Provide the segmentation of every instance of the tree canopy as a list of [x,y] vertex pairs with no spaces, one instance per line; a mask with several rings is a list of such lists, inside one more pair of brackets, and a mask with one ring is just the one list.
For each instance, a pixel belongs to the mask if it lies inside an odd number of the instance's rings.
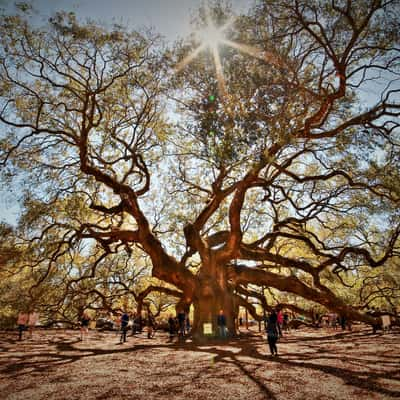
[[320,305],[353,319],[373,323],[373,318],[364,313],[371,304],[396,310],[399,305],[399,143],[399,72],[398,1],[338,1],[262,0],[244,15],[235,16],[222,2],[199,10],[196,28],[200,31],[213,27],[211,41],[195,34],[166,49],[152,32],[129,31],[120,25],[108,30],[95,23],[79,21],[74,14],[58,13],[43,27],[33,26],[23,14],[1,17],[0,82],[2,136],[0,144],[1,178],[6,185],[19,185],[24,209],[17,227],[4,229],[2,248],[12,247],[2,261],[2,273],[14,276],[21,270],[32,279],[29,293],[62,313],[74,302],[80,307],[115,308],[118,300],[141,302],[153,290],[175,297],[179,310],[194,306],[194,334],[201,337],[203,322],[215,322],[219,309],[226,311],[229,329],[233,331],[239,305],[246,308],[257,318],[261,318],[254,301],[268,309],[278,303],[285,307],[303,311]]

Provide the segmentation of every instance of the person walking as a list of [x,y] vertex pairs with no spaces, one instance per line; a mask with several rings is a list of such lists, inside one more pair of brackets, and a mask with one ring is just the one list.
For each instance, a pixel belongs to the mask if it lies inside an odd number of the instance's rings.
[[277,313],[273,310],[268,319],[266,329],[267,339],[269,346],[270,352],[272,356],[277,356],[278,354],[277,343],[279,337],[278,324],[277,317]]

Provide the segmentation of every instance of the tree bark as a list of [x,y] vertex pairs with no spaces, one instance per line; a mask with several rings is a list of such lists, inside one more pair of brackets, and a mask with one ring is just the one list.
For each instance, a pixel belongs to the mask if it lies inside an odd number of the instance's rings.
[[[204,340],[208,337],[214,337],[218,336],[218,329],[217,318],[221,310],[226,318],[226,327],[228,330],[228,337],[236,336],[235,318],[236,314],[235,297],[233,293],[233,289],[229,284],[224,266],[218,265],[211,260],[210,265],[204,265],[198,277],[193,299],[194,313],[194,319],[192,331],[192,335],[195,340]],[[212,333],[210,336],[204,334],[204,324],[211,323]]]

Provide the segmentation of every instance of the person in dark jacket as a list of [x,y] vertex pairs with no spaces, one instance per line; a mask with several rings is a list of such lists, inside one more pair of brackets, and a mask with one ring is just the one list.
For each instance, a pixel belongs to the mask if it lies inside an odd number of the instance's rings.
[[180,310],[177,315],[178,322],[179,326],[179,330],[178,332],[180,337],[184,337],[186,333],[185,328],[187,327],[185,326],[186,320],[186,315],[184,311]]
[[271,354],[277,356],[278,354],[277,343],[279,335],[278,324],[277,314],[276,314],[275,310],[273,310],[268,319],[266,329],[267,339],[269,346]]
[[126,338],[128,329],[129,321],[129,317],[128,313],[124,312],[121,317],[120,322],[121,330],[120,343],[122,343],[126,342]]
[[174,336],[176,332],[176,323],[175,319],[172,314],[169,317],[168,322],[169,334],[171,340]]
[[219,314],[217,317],[217,322],[219,337],[222,338],[226,338],[227,336],[226,317],[223,310],[220,310]]

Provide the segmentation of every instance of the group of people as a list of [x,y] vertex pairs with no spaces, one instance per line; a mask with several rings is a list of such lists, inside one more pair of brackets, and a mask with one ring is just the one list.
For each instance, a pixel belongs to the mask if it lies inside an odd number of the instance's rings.
[[129,330],[131,330],[132,336],[139,332],[142,332],[144,326],[147,327],[147,336],[149,339],[153,338],[155,333],[156,323],[154,318],[149,312],[145,318],[144,318],[136,313],[130,314],[124,310],[119,316],[116,322],[120,332],[120,343],[125,343],[127,340],[127,334]]
[[175,317],[171,314],[169,315],[168,322],[168,328],[170,339],[171,339],[176,335],[181,338],[185,337],[190,331],[190,322],[188,314],[186,313],[182,310],[180,310]]
[[[147,338],[153,338],[156,324],[153,316],[149,314],[145,319],[135,313],[130,315],[126,312],[122,312],[116,322],[120,332],[120,343],[125,343],[127,340],[127,334],[130,327],[132,331],[132,335],[142,331],[143,326],[147,326]],[[288,318],[287,314],[283,314],[281,310],[273,311],[267,320],[266,327],[268,341],[271,350],[271,354],[277,354],[276,343],[281,336],[283,331],[288,329]],[[185,337],[191,330],[189,315],[183,311],[178,311],[175,317],[170,313],[168,320],[168,329],[171,340],[176,335],[180,338]],[[216,317],[217,327],[217,336],[222,339],[228,338],[227,320],[223,310],[221,309]],[[81,316],[81,335],[80,339],[83,340],[87,335],[90,322],[90,318],[86,312]]]
[[316,314],[316,323],[318,327],[322,327],[331,328],[335,330],[341,327],[342,330],[345,330],[347,327],[350,331],[351,329],[351,324],[350,322],[345,316],[336,314],[337,313],[331,313],[320,316],[318,315],[320,314]]
[[[145,319],[136,313],[130,315],[125,311],[119,314],[117,322],[120,332],[120,343],[125,343],[127,340],[127,332],[132,328],[132,335],[142,331],[143,326],[147,326],[147,338],[153,338],[156,325],[154,317],[149,313]],[[272,356],[277,356],[278,352],[277,343],[284,331],[288,332],[289,328],[289,317],[287,313],[283,313],[281,309],[277,308],[272,310],[269,316],[265,320],[265,329],[270,352]],[[190,332],[190,322],[188,314],[181,310],[174,317],[171,313],[168,319],[168,327],[170,338],[176,335],[179,337],[184,337]],[[29,312],[20,312],[17,320],[19,335],[19,340],[22,340],[24,331],[29,331],[29,338],[32,338],[34,327],[38,324],[39,318],[39,314],[33,310]],[[325,319],[317,314],[317,319],[322,325],[326,325],[334,328],[341,326],[344,330],[348,322],[345,318],[332,313],[327,315]],[[216,318],[217,326],[217,335],[221,338],[228,338],[227,320],[223,310],[220,310]],[[80,319],[80,340],[83,341],[88,335],[89,327],[91,319],[87,312],[83,312]]]
[[[149,314],[145,320],[140,316],[135,313],[131,315],[127,312],[123,310],[117,317],[114,321],[115,325],[120,333],[120,343],[125,343],[127,340],[127,334],[130,328],[133,336],[138,332],[142,332],[143,326],[147,326],[147,334],[148,338],[154,337],[155,325],[155,321],[153,316]],[[83,312],[80,318],[80,340],[83,341],[88,335],[91,318],[87,312]]]

